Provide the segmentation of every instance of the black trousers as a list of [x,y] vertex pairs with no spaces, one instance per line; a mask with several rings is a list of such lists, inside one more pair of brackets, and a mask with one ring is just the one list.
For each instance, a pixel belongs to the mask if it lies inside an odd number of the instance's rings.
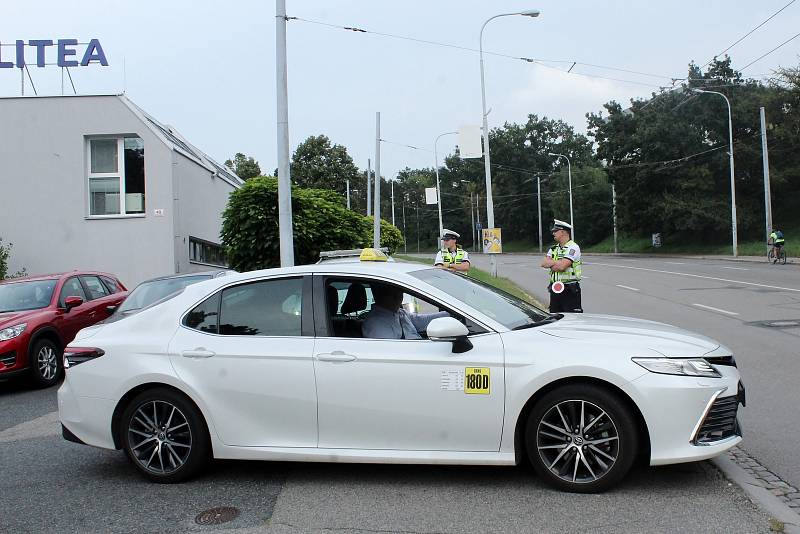
[[565,284],[564,291],[559,294],[554,293],[549,287],[550,300],[549,311],[552,313],[564,312],[579,313],[583,313],[581,301],[581,290],[579,282]]

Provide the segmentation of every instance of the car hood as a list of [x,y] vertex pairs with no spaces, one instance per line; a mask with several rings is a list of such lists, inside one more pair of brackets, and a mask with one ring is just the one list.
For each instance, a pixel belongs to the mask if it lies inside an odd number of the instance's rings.
[[9,312],[0,313],[0,329],[7,327],[14,326],[20,322],[24,322],[25,319],[30,316],[33,312],[38,310],[29,310],[31,311]]
[[663,323],[620,316],[585,314],[564,314],[562,320],[544,326],[542,331],[553,336],[628,349],[629,356],[646,355],[648,351],[654,351],[668,357],[700,357],[722,347],[719,343],[705,336]]

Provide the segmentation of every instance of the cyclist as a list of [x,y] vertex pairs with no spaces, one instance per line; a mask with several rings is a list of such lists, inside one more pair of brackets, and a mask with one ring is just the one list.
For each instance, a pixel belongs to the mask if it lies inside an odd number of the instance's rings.
[[785,242],[784,236],[782,231],[773,228],[772,232],[769,235],[768,241],[768,245],[771,245],[773,250],[773,263],[776,263],[781,256],[781,252]]

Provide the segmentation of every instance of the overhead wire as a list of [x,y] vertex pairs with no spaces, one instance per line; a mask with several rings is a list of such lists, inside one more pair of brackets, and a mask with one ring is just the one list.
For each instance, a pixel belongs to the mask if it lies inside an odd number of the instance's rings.
[[741,42],[757,30],[791,5],[797,0],[792,0],[781,8],[737,40],[732,44],[716,55],[704,65],[701,68],[705,67],[712,63],[715,59],[728,51]]
[[[523,61],[559,71],[566,74],[603,79],[625,83],[655,87],[663,87],[656,84],[588,74],[572,71],[572,66],[568,71],[545,63],[566,63],[602,69],[624,72],[644,76],[674,80],[672,76],[654,74],[634,70],[569,60],[551,60],[547,59],[523,57],[483,50],[483,54]],[[292,16],[286,17],[287,21],[294,20],[357,33],[371,34],[378,36],[409,41],[424,44],[449,48],[471,52],[480,52],[480,49],[443,42],[417,38],[413,37],[369,30],[353,26],[347,26],[323,22],[321,21]]]
[[790,42],[798,37],[800,37],[800,33],[797,34],[790,38],[764,54],[760,56],[743,67],[739,71],[743,71],[755,63],[759,61],[765,57],[771,54]]

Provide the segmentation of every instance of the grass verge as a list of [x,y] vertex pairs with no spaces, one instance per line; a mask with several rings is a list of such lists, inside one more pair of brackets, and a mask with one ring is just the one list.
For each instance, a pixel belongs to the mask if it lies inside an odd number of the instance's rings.
[[[545,310],[548,308],[510,279],[503,277],[492,277],[490,273],[472,266],[466,275],[472,278],[485,283],[502,290],[535,305],[540,308]],[[401,261],[424,264],[430,266],[432,262],[428,259],[403,255],[394,255],[394,258]]]

